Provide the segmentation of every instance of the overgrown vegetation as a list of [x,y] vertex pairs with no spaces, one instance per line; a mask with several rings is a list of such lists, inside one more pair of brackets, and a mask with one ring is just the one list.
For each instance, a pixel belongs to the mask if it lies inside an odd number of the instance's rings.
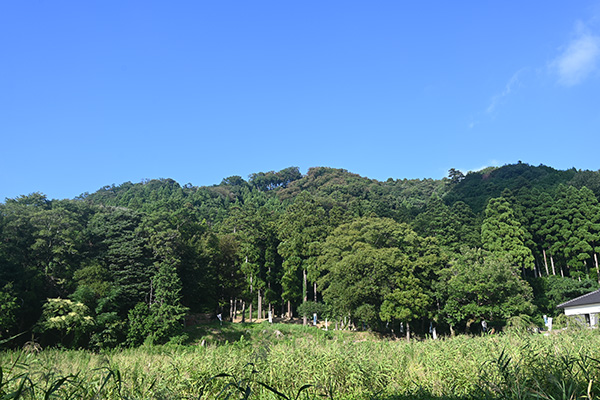
[[246,398],[251,399],[416,399],[556,399],[597,398],[600,391],[600,337],[596,331],[576,330],[547,336],[518,333],[469,337],[465,335],[445,339],[407,342],[402,340],[385,340],[364,332],[327,331],[297,325],[263,324],[208,325],[200,332],[190,332],[196,345],[154,345],[97,354],[88,351],[47,349],[42,351],[13,350],[0,353],[0,398],[11,399],[198,399]]

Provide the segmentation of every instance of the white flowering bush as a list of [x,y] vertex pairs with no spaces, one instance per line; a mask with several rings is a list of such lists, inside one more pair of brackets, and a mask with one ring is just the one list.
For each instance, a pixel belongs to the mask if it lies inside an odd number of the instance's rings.
[[[55,331],[59,333],[60,337],[60,344],[65,345],[70,344],[75,345],[82,337],[87,332],[93,327],[95,323],[94,319],[90,316],[88,307],[82,303],[67,299],[57,298],[49,298],[43,306],[43,312],[38,324],[39,330],[43,332]],[[68,344],[64,342],[66,338],[70,339]]]

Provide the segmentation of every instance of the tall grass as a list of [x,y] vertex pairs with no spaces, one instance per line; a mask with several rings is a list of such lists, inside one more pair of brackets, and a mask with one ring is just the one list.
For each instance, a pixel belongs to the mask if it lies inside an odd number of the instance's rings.
[[406,342],[382,339],[362,333],[324,332],[317,329],[282,325],[238,325],[208,328],[194,341],[205,345],[169,345],[117,350],[101,354],[84,351],[46,349],[40,352],[8,351],[0,353],[0,399],[304,399],[309,398],[352,399],[468,399],[472,398],[537,399],[597,398],[600,390],[600,333],[586,330],[549,336],[520,334],[494,335],[482,337],[461,336],[447,339]]

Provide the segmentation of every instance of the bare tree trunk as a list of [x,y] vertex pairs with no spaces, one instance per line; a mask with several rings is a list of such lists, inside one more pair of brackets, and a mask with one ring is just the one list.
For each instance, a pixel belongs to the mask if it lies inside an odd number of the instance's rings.
[[[303,269],[303,303],[304,305],[307,301],[307,276],[306,269]],[[306,326],[307,324],[307,317],[304,312],[303,315],[303,325]]]
[[258,292],[258,300],[257,309],[257,319],[262,319],[262,296],[260,288],[257,292]]
[[237,308],[238,300],[236,299],[234,299],[233,317],[233,322],[237,316]]
[[408,322],[406,324],[406,338],[407,342],[410,342],[410,326]]
[[547,260],[545,249],[543,249],[543,253],[545,269],[546,269],[547,276],[549,276],[549,272]]
[[[249,322],[252,322],[253,314],[252,316],[253,308],[253,302],[252,298],[253,290],[253,278],[254,277],[250,276],[250,300],[251,298],[249,305]],[[247,262],[247,257],[246,260]]]
[[292,314],[291,301],[288,300],[287,305],[288,310],[287,311],[287,315],[288,319],[292,319],[293,315]]
[[242,311],[241,322],[244,323],[245,323],[246,306],[246,302],[244,301],[242,301]]
[[313,287],[314,291],[314,301],[316,304],[317,300],[317,284],[315,280]]
[[553,276],[556,276],[556,272],[554,263],[553,258],[553,257],[554,256],[550,255],[551,264],[553,273]]
[[560,269],[561,278],[562,276],[564,279],[564,274],[563,269],[561,264]]
[[452,324],[451,323],[449,327],[450,329],[451,337],[454,337],[455,335],[455,333],[454,328]]
[[598,261],[597,253],[594,253],[594,258],[597,274],[598,281],[600,284],[600,269]]
[[229,321],[232,322],[233,322],[233,300],[234,299],[230,298],[230,302],[229,315]]

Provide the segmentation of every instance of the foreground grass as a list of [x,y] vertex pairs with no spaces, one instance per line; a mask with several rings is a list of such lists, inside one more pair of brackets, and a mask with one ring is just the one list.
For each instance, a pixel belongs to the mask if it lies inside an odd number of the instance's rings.
[[521,334],[497,335],[481,337],[461,336],[449,339],[406,342],[381,339],[365,333],[329,332],[298,326],[257,324],[214,325],[195,328],[193,344],[144,347],[97,354],[91,352],[48,349],[38,352],[9,351],[0,353],[0,398],[39,399],[51,398],[70,399],[189,399],[240,398],[263,399],[302,398],[359,399],[449,399],[494,398],[521,399],[596,398],[600,392],[600,334],[595,331],[579,331],[548,336]]

